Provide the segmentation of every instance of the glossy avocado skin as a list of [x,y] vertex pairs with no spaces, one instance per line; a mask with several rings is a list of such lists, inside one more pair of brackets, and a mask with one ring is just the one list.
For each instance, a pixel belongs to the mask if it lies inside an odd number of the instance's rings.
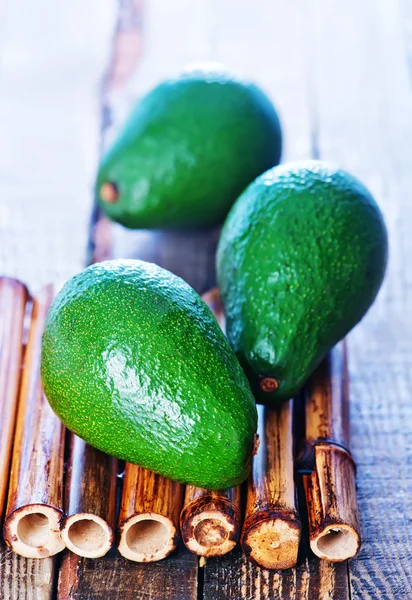
[[[270,101],[255,85],[235,80],[232,76],[221,72],[196,70],[161,83],[135,106],[117,139],[102,160],[97,177],[96,193],[101,207],[108,217],[130,228],[202,228],[221,223],[237,197],[254,178],[279,162],[281,153],[281,133],[279,119]],[[103,201],[100,191],[104,183],[114,183],[118,193],[117,201],[110,203]]]
[[[387,261],[387,233],[381,212],[367,189],[348,173],[320,161],[306,161],[279,166],[263,174],[245,190],[232,209],[224,225],[217,253],[218,279],[226,314],[226,323],[228,339],[249,377],[252,389],[263,403],[281,402],[296,394],[327,352],[357,324],[374,301],[383,279]],[[259,379],[270,375],[279,381],[279,388],[273,392],[260,391]]]
[[160,267],[143,261],[125,260],[97,263],[77,275],[65,285],[56,298],[49,312],[43,337],[41,371],[45,393],[53,409],[71,431],[101,450],[179,481],[211,489],[226,488],[238,484],[247,477],[257,422],[256,407],[246,377],[210,310],[188,284]]

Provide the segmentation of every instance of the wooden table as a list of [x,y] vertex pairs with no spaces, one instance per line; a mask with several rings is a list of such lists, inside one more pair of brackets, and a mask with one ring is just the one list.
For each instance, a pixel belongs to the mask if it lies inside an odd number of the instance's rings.
[[[285,135],[284,161],[312,157],[331,160],[360,177],[373,192],[384,211],[390,232],[390,266],[384,287],[373,309],[349,337],[352,448],[358,465],[358,493],[363,531],[363,548],[357,560],[334,566],[310,557],[304,542],[298,567],[285,573],[267,572],[249,565],[237,550],[199,569],[198,559],[181,548],[164,562],[144,566],[125,561],[115,554],[96,560],[80,559],[69,553],[41,561],[23,559],[0,547],[0,599],[164,600],[285,599],[325,600],[412,599],[412,375],[412,5],[405,0],[203,0],[90,0],[86,3],[43,0],[32,3],[17,0],[0,11],[0,129],[3,138],[0,153],[0,272],[23,279],[34,289],[51,280],[64,280],[80,269],[86,260],[94,172],[98,159],[100,130],[102,146],[108,145],[134,99],[167,74],[178,70],[186,63],[205,59],[226,63],[230,68],[257,81],[267,90],[279,109]],[[92,228],[91,238],[97,240],[97,258],[126,255],[151,259],[179,273],[201,292],[214,284],[213,250],[218,232],[190,235],[127,232],[103,222]]]

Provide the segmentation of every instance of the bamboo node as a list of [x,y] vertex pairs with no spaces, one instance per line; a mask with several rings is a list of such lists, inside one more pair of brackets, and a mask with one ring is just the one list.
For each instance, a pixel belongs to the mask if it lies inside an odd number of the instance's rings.
[[255,564],[266,569],[285,569],[293,567],[297,561],[297,555],[300,539],[300,522],[297,512],[288,510],[283,512],[279,511],[268,512],[266,518],[260,513],[254,514],[245,522],[241,539],[241,546],[246,557]]
[[229,537],[229,533],[223,522],[219,519],[212,519],[210,518],[200,521],[194,530],[194,535],[198,544],[206,548],[220,545]]

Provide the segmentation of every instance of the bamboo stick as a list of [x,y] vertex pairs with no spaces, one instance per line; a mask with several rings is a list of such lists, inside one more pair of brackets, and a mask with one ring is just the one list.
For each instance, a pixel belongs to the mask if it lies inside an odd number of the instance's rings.
[[[239,539],[240,521],[240,487],[225,490],[213,491],[187,485],[185,495],[184,506],[180,519],[182,539],[188,549],[195,554],[208,557],[225,554],[233,549]],[[214,288],[202,297],[214,314],[222,330],[225,330],[225,318],[218,288]]]
[[32,316],[25,357],[17,419],[4,532],[5,541],[17,553],[30,558],[43,558],[53,555],[62,550],[64,546],[60,534],[60,521],[63,515],[62,506],[63,454],[64,452],[64,427],[52,411],[44,395],[40,377],[41,338],[47,312],[53,297],[53,289],[49,285],[33,302]]
[[195,554],[207,557],[226,554],[231,551],[239,539],[240,521],[240,486],[225,490],[213,491],[187,485],[186,490],[184,504],[180,519],[182,539],[188,549]]
[[118,525],[120,536],[118,548],[120,553],[126,558],[138,562],[152,562],[160,560],[169,555],[176,547],[180,539],[179,524],[179,516],[182,504],[184,489],[183,485],[135,465],[126,463],[122,496]]
[[241,536],[241,544],[246,557],[259,566],[268,569],[284,569],[292,567],[296,564],[300,537],[300,521],[296,506],[296,498],[294,478],[292,415],[292,400],[277,408],[258,406],[258,430],[260,442],[257,454],[253,459],[252,471],[248,481],[245,521]]
[[115,519],[117,472],[117,460],[94,448],[72,433],[70,439],[70,452],[65,489],[65,508],[66,516],[62,524],[61,535],[66,547],[79,556],[94,558],[104,556],[111,548],[113,541],[113,528]]
[[4,512],[13,442],[13,436],[17,411],[18,396],[23,354],[23,342],[24,320],[28,295],[28,290],[21,282],[7,277],[0,277],[0,421],[1,425],[0,430],[0,520]]
[[356,470],[355,464],[349,450],[349,407],[347,357],[345,342],[341,342],[329,354],[308,382],[305,393],[306,443],[304,455],[303,481],[308,511],[310,545],[313,552],[321,558],[336,562],[345,560],[354,556],[359,552],[361,543],[356,494],[355,474]]

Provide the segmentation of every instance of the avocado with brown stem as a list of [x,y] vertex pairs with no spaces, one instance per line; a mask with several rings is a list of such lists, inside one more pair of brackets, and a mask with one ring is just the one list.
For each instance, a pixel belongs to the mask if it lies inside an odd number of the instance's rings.
[[231,210],[224,225],[219,243],[217,257],[218,280],[226,315],[226,327],[228,339],[248,376],[255,395],[262,402],[279,402],[288,399],[298,391],[328,351],[360,321],[375,299],[383,279],[387,261],[387,233],[382,215],[370,192],[356,179],[346,172],[321,161],[304,161],[279,166],[263,174],[244,191]]

